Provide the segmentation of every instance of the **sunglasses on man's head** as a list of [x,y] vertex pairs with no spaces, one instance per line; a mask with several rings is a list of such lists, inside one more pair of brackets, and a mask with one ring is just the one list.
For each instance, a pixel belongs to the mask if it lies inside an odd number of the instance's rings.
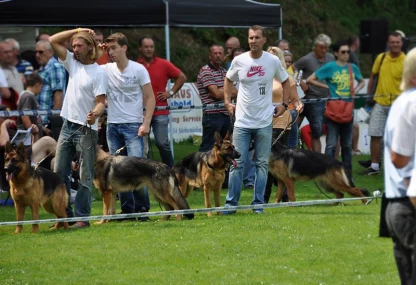
[[339,52],[342,54],[347,54],[345,53],[350,54],[350,50],[343,50]]

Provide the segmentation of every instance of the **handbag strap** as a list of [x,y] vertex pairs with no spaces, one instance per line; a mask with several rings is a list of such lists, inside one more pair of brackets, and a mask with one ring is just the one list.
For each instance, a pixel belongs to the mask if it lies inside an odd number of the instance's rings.
[[348,69],[350,80],[350,89],[351,97],[353,98],[355,94],[354,93],[354,81],[352,69],[352,65],[350,63],[346,64],[348,65]]

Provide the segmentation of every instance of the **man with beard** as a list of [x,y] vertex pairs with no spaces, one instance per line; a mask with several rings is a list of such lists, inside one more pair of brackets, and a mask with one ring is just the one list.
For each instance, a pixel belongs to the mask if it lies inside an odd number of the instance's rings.
[[[94,175],[94,166],[96,158],[96,149],[98,134],[97,118],[105,111],[105,95],[107,91],[108,78],[105,72],[95,61],[98,55],[98,48],[94,38],[94,31],[86,28],[79,28],[65,31],[52,35],[49,40],[56,54],[70,75],[61,113],[64,120],[58,142],[59,147],[56,151],[55,164],[55,171],[65,183],[67,187],[68,194],[70,197],[70,177],[72,160],[76,152],[79,152],[80,181],[75,201],[75,216],[80,217],[90,216],[91,210],[91,199],[92,183]],[[77,221],[74,228],[85,228],[89,226],[89,221]],[[73,53],[66,49],[66,42],[70,39]],[[67,216],[72,217],[74,212],[68,203]]]

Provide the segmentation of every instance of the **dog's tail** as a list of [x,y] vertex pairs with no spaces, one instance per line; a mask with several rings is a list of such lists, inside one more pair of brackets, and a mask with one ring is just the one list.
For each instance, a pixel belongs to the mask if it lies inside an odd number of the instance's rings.
[[[176,182],[173,191],[173,197],[176,203],[180,209],[190,209],[189,205],[179,188],[177,183]],[[194,214],[192,213],[188,214],[184,214],[184,216],[188,219],[192,219],[194,218]]]

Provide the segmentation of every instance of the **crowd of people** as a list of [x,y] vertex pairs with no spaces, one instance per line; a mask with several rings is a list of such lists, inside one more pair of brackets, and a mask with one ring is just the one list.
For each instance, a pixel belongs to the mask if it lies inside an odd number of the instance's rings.
[[[67,209],[68,217],[85,217],[90,215],[92,182],[96,152],[95,144],[103,144],[98,135],[104,132],[110,153],[141,157],[145,156],[143,139],[152,131],[163,162],[172,168],[174,161],[168,137],[169,110],[156,108],[168,106],[168,100],[180,90],[187,78],[181,70],[171,63],[155,55],[155,41],[149,34],[139,39],[140,56],[136,62],[127,58],[129,42],[123,33],[115,33],[105,38],[101,32],[86,28],[77,28],[52,35],[42,34],[36,39],[35,52],[36,64],[22,59],[18,41],[10,39],[0,42],[0,95],[2,107],[20,110],[61,110],[60,115],[22,116],[15,120],[2,118],[0,130],[0,146],[4,146],[18,129],[32,130],[33,140],[30,146],[32,163],[42,161],[44,167],[54,170],[66,184],[70,194],[70,179],[75,157],[79,166],[79,184],[73,210],[69,202]],[[223,136],[231,132],[233,144],[241,154],[236,165],[230,167],[225,207],[238,206],[242,188],[253,188],[253,204],[268,203],[274,178],[268,174],[270,147],[275,140],[289,147],[297,147],[299,128],[304,117],[308,119],[310,136],[309,149],[322,153],[321,139],[324,129],[326,133],[325,155],[337,158],[339,147],[348,175],[352,175],[352,161],[354,134],[353,114],[343,109],[341,119],[331,116],[331,109],[340,106],[350,107],[354,95],[365,86],[356,52],[359,47],[359,38],[354,36],[333,44],[329,35],[321,34],[315,38],[311,52],[303,56],[293,55],[289,41],[281,39],[264,51],[267,39],[261,26],[251,26],[248,31],[248,50],[242,49],[239,38],[231,37],[223,45],[213,42],[209,49],[207,64],[201,67],[197,76],[197,85],[202,104],[225,103],[223,108],[203,110],[203,134],[199,152],[209,151],[214,145],[214,135],[217,131]],[[371,141],[371,160],[359,162],[366,168],[361,174],[366,175],[379,174],[384,143],[385,195],[389,203],[386,212],[387,224],[394,243],[394,252],[403,284],[414,284],[416,280],[415,254],[416,230],[415,208],[416,204],[415,184],[413,180],[416,124],[415,97],[416,79],[416,51],[412,49],[407,56],[402,50],[403,35],[397,31],[389,34],[385,52],[378,55],[373,65],[367,92],[375,95],[368,103],[372,107],[369,126]],[[147,212],[151,209],[147,189],[120,195],[121,213]],[[332,99],[303,104],[296,87],[302,88],[306,99]],[[89,226],[89,221],[78,221],[72,227],[84,228]],[[107,107],[106,122],[99,121]],[[254,209],[255,214],[263,214],[263,209]],[[222,214],[232,214],[236,211],[229,209]],[[166,89],[169,80],[175,81]],[[337,106],[328,103],[336,100]],[[303,78],[297,78],[301,71]]]

